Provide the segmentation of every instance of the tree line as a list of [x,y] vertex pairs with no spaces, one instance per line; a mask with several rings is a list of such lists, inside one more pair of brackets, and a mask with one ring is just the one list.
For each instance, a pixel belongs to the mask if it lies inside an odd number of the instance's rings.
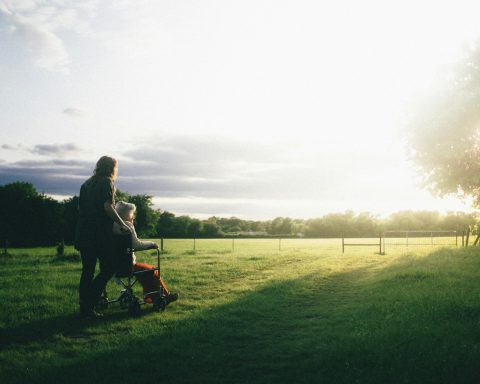
[[[138,207],[135,222],[138,235],[144,238],[182,238],[203,237],[207,238],[230,237],[306,237],[315,238],[354,237],[368,237],[375,236],[386,230],[455,230],[460,232],[477,223],[479,216],[475,213],[452,212],[444,215],[434,211],[401,211],[393,214],[386,218],[380,218],[370,213],[355,213],[351,211],[329,214],[319,218],[307,219],[296,219],[281,217],[263,221],[245,220],[235,217],[226,218],[213,216],[205,220],[184,216],[176,216],[175,213],[153,208],[152,196],[142,194],[134,195],[117,190],[115,199],[133,203]],[[2,245],[7,241],[10,246],[35,246],[54,245],[63,240],[67,244],[73,243],[78,215],[78,196],[62,201],[58,201],[37,191],[31,183],[23,182],[15,182],[0,186],[0,200],[3,204],[0,220],[0,238]]]

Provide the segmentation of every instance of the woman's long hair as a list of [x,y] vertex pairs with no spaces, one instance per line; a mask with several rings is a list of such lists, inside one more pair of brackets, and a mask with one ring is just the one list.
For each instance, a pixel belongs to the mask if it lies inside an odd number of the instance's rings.
[[94,177],[106,177],[113,181],[116,179],[116,174],[117,160],[111,157],[107,156],[103,156],[97,161],[93,176]]

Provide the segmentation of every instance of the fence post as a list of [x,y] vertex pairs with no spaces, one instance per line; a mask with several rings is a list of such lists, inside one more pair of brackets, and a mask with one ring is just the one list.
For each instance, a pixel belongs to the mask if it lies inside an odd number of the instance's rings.
[[63,257],[64,255],[64,251],[65,245],[64,240],[63,238],[59,244],[58,242],[57,249],[57,257]]
[[465,246],[468,247],[470,232],[470,226],[467,227],[466,239]]
[[382,236],[380,232],[379,237],[379,254],[382,255]]

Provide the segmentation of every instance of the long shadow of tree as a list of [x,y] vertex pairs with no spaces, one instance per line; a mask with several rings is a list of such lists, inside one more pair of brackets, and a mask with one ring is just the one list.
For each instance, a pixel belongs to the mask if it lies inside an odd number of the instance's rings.
[[[329,276],[315,271],[295,279],[271,282],[257,290],[245,293],[232,302],[204,310],[194,311],[191,316],[178,320],[167,321],[151,315],[152,327],[158,332],[130,330],[128,335],[119,334],[116,342],[106,345],[93,341],[85,356],[74,356],[70,359],[52,360],[50,367],[43,365],[23,376],[31,382],[113,382],[136,383],[150,381],[173,383],[383,383],[474,383],[480,380],[479,351],[480,289],[477,282],[480,273],[469,267],[466,272],[455,268],[448,260],[452,255],[478,267],[480,263],[465,253],[438,251],[413,263],[409,258],[379,271],[367,267]],[[112,320],[123,320],[120,315]]]

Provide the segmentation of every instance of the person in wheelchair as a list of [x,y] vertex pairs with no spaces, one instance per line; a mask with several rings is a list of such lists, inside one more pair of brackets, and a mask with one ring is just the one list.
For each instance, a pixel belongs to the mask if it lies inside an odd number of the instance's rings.
[[[162,278],[158,279],[158,270],[153,270],[154,266],[144,263],[137,262],[135,254],[133,252],[133,268],[134,272],[152,269],[152,273],[144,273],[137,275],[137,279],[142,286],[144,294],[144,300],[151,303],[155,299],[148,292],[160,291],[160,284],[168,304],[178,299],[178,293],[169,292]],[[132,240],[132,248],[137,251],[152,249],[158,249],[158,244],[152,241],[143,241],[138,239],[133,222],[135,216],[136,208],[135,204],[120,201],[114,206],[118,214],[129,228],[130,228]],[[113,223],[113,231],[114,235],[122,235],[125,233],[117,223]]]

